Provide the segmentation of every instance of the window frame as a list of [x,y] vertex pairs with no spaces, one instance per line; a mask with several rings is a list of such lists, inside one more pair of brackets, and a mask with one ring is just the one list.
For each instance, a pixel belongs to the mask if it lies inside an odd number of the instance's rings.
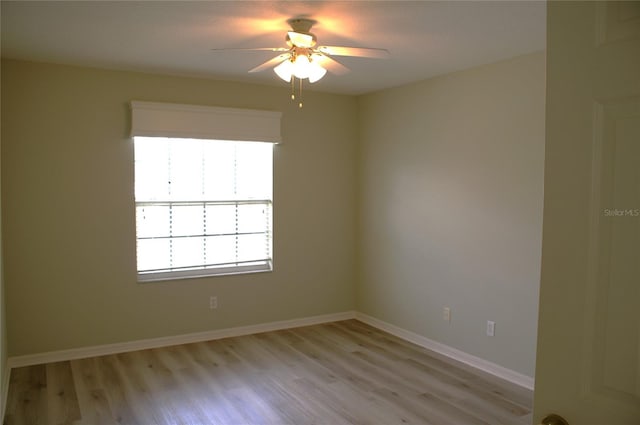
[[[280,143],[280,128],[281,112],[237,109],[205,106],[132,101],[131,106],[132,115],[131,130],[132,142],[135,137],[153,137],[199,139],[228,141],[240,143],[245,142],[261,142],[275,145]],[[268,221],[269,258],[250,261],[245,265],[238,265],[243,262],[232,262],[210,267],[206,264],[183,267],[176,267],[169,271],[165,270],[156,272],[152,270],[142,273],[138,270],[138,223],[136,218],[136,273],[138,283],[245,274],[273,272],[273,196],[274,156],[271,156],[271,199],[257,200],[234,199],[228,201],[235,203],[254,202],[258,201],[267,202],[269,207]],[[139,203],[134,194],[136,217]],[[192,202],[217,202],[218,200],[206,201],[198,200]],[[149,201],[140,201],[140,203],[149,203]]]

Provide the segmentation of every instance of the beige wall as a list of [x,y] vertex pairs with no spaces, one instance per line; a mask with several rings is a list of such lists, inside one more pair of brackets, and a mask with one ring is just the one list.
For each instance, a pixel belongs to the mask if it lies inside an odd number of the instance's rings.
[[[13,61],[2,63],[2,201],[9,350],[11,356],[203,331],[352,310],[354,306],[355,184],[356,99],[352,97],[305,92],[305,106],[301,111],[289,100],[289,88],[264,86]],[[136,283],[132,143],[128,136],[130,115],[127,104],[131,99],[141,100],[283,111],[282,128],[284,143],[276,148],[274,159],[274,249],[275,271],[271,273],[141,284]],[[208,307],[209,295],[218,295],[219,308],[212,312]]]
[[[357,310],[531,377],[534,373],[541,244],[543,189],[545,61],[543,52],[521,57],[361,97],[358,104],[360,118],[358,228],[359,256],[357,298]],[[485,335],[486,320],[496,321],[496,335],[490,338]],[[452,316],[450,324],[442,320],[443,306],[451,307]]]
[[[306,92],[305,109],[299,110],[290,102],[286,88],[12,61],[2,62],[2,195],[9,352],[12,356],[219,329],[354,309],[533,377],[539,280],[544,142],[544,53],[539,53],[357,98]],[[274,273],[141,284],[136,284],[132,144],[128,138],[129,118],[128,103],[131,99],[283,111],[283,143],[275,151],[275,269]],[[495,338],[484,335],[486,320],[497,321]],[[452,307],[452,323],[442,322],[442,306]],[[208,310],[208,296],[219,296],[219,310]]]

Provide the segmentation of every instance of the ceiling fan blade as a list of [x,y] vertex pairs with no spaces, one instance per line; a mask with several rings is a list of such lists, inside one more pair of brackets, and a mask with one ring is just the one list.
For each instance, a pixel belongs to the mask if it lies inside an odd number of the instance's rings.
[[361,48],[355,47],[333,46],[321,46],[316,49],[322,53],[334,56],[350,56],[354,57],[377,58],[389,58],[390,56],[389,52],[385,49],[373,48]]
[[285,53],[277,56],[248,71],[250,73],[259,72],[274,66],[281,62],[290,58],[290,54],[289,53]]
[[284,52],[289,51],[289,48],[281,47],[265,47],[261,48],[214,48],[210,50],[216,52],[227,51],[263,51]]
[[327,56],[321,53],[313,53],[312,56],[312,60],[317,62],[319,65],[335,74],[340,75],[350,72],[348,68],[340,63],[334,59]]

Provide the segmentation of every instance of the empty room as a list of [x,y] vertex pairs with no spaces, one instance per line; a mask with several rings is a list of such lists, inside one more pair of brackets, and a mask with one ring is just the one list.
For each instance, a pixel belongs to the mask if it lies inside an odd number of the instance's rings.
[[1,1],[1,42],[0,413],[4,424],[229,424],[640,425],[640,2],[483,1]]

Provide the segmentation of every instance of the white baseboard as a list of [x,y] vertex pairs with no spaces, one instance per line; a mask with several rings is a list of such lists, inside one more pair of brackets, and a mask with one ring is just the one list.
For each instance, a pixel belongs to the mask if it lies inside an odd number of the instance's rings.
[[30,355],[8,357],[8,369],[26,366],[100,356],[147,349],[214,340],[223,338],[240,336],[272,331],[326,323],[343,320],[354,319],[357,314],[353,311],[331,314],[253,325],[164,337],[140,340],[128,342],[41,353]]
[[356,319],[374,327],[389,333],[403,339],[452,359],[463,363],[490,374],[525,388],[532,390],[534,389],[534,378],[528,376],[501,366],[438,342],[429,339],[420,335],[359,312],[356,312]]
[[2,383],[2,396],[5,400],[8,387],[10,370],[12,368],[92,357],[183,344],[206,341],[299,327],[352,319],[356,319],[408,341],[508,381],[525,388],[533,390],[534,386],[534,379],[527,376],[414,333],[362,313],[353,311],[345,312],[253,325],[164,337],[112,344],[49,352],[21,356],[9,357],[7,361],[8,367],[7,375]]

